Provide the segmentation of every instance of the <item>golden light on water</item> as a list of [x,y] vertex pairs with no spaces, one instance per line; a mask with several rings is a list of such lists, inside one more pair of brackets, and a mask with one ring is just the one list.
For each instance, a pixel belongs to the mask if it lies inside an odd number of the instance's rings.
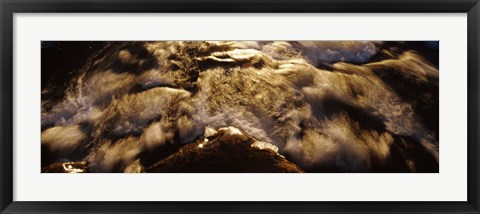
[[[437,172],[439,148],[438,135],[438,66],[434,61],[437,50],[416,49],[423,43],[367,41],[164,41],[160,42],[111,42],[94,54],[77,70],[61,71],[75,74],[62,81],[51,79],[42,90],[42,168],[59,162],[62,170],[69,173],[92,172],[139,172],[173,156],[188,144],[195,148],[184,152],[209,152],[217,142],[214,137],[223,132],[232,136],[228,140],[248,142],[246,151],[268,155],[264,150],[272,151],[307,172]],[[56,87],[68,86],[59,96]],[[41,56],[52,64],[58,59]]]
[[67,162],[62,164],[63,166],[63,170],[67,173],[83,173],[87,172],[87,168],[86,164],[88,164],[85,162]]

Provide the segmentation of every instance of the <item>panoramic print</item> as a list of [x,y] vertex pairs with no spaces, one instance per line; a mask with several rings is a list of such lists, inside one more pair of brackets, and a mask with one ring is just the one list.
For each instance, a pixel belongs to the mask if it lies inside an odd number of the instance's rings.
[[41,143],[41,173],[439,173],[439,41],[41,41]]

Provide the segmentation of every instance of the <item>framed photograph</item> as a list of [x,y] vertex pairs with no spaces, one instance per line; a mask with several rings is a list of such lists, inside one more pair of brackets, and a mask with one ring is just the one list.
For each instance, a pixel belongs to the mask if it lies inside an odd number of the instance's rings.
[[401,213],[480,213],[479,202],[478,92],[479,76],[479,5],[477,0],[457,1],[329,1],[317,0],[296,2],[291,0],[233,1],[200,0],[168,1],[95,0],[70,2],[61,0],[14,1],[0,0],[1,14],[1,157],[1,213],[209,213],[213,212],[270,213],[368,213],[372,212]]

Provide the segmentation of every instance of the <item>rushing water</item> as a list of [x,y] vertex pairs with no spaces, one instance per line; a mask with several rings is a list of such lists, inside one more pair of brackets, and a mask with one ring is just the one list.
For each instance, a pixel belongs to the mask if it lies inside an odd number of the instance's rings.
[[[139,166],[145,167],[175,152],[181,147],[205,136],[206,131],[231,126],[237,128],[260,142],[274,145],[280,154],[307,172],[438,172],[439,145],[438,140],[438,96],[439,70],[434,57],[415,50],[401,42],[338,41],[294,42],[239,41],[235,42],[172,41],[168,42],[110,42],[90,56],[66,81],[45,84],[42,90],[42,167],[55,162],[86,161],[91,172],[120,172]],[[63,84],[64,90],[57,90]]]

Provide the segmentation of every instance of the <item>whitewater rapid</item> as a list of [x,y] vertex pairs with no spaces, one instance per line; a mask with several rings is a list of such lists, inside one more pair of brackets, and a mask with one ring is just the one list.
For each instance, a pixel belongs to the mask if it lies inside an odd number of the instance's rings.
[[[42,156],[49,156],[49,162],[87,161],[91,172],[122,172],[135,166],[150,164],[143,160],[147,154],[149,159],[155,159],[155,152],[165,149],[179,148],[205,136],[209,129],[215,130],[224,127],[235,127],[258,140],[275,146],[278,152],[307,172],[339,171],[344,172],[382,172],[393,171],[416,172],[438,172],[439,143],[437,131],[429,125],[430,109],[438,109],[438,69],[418,53],[408,50],[396,52],[383,48],[381,42],[356,41],[338,42],[281,42],[225,41],[192,42],[172,41],[168,42],[126,42],[109,45],[90,58],[88,63],[79,70],[77,76],[69,82],[68,90],[62,99],[42,99]],[[379,54],[383,57],[373,61]]]

